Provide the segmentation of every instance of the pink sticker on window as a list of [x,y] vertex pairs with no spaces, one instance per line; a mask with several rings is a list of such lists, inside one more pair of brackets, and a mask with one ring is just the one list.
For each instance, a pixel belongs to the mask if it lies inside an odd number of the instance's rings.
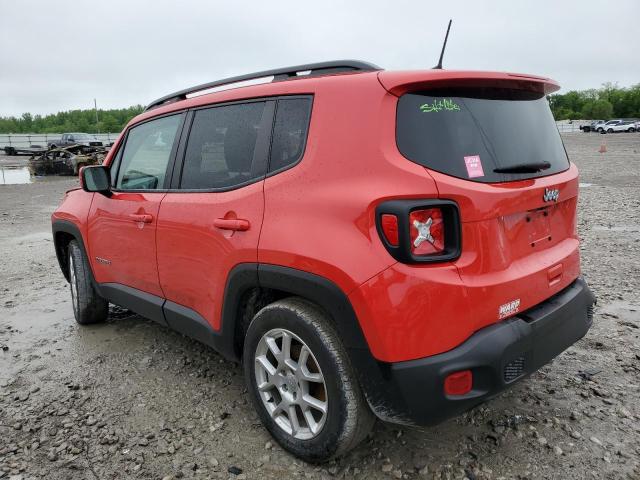
[[469,178],[473,178],[480,177],[484,176],[484,173],[481,161],[479,155],[474,155],[472,156],[465,156],[464,159],[468,175]]

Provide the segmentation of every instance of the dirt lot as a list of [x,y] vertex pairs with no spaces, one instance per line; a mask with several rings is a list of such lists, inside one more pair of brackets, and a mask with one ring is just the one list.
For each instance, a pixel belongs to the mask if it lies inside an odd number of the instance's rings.
[[[65,190],[77,184],[75,179],[56,178],[25,185],[0,185],[0,325],[0,478],[23,479],[204,478],[382,478],[525,479],[640,478],[640,241],[640,134],[574,134],[564,136],[570,157],[581,169],[580,227],[584,274],[599,299],[594,324],[588,335],[551,364],[496,399],[438,427],[421,431],[378,423],[371,437],[349,456],[322,466],[307,465],[282,451],[261,426],[246,394],[240,367],[222,360],[215,351],[114,306],[109,323],[86,328],[74,322],[67,284],[58,268],[52,245],[49,218]],[[608,153],[597,153],[603,139],[607,144]],[[0,165],[14,161],[0,156]]]

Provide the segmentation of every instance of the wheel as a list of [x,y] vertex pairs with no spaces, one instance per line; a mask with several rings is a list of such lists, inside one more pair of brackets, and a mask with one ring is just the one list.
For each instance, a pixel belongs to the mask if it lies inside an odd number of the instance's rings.
[[308,462],[322,462],[351,450],[366,437],[376,420],[362,393],[345,349],[330,321],[324,313],[313,304],[301,298],[292,297],[269,304],[256,314],[248,328],[243,355],[245,377],[250,395],[264,425],[279,444],[288,451]]
[[603,133],[604,131],[605,130],[601,127],[600,126],[597,130],[599,133]]
[[82,168],[87,164],[83,163],[78,163],[73,170],[73,174],[77,176]]
[[635,128],[633,127],[632,127],[627,130],[627,131],[632,133],[635,132]]
[[99,295],[96,291],[91,280],[89,267],[86,259],[76,240],[73,240],[69,243],[68,250],[69,281],[74,315],[77,322],[82,325],[98,323],[105,321],[108,315],[108,301]]
[[608,128],[610,129],[607,129],[607,133],[613,133],[613,129],[612,128]]

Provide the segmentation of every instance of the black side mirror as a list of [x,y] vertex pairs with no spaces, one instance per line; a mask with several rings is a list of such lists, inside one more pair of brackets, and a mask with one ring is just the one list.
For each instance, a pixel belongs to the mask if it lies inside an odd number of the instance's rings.
[[94,166],[85,166],[80,171],[80,180],[83,190],[90,192],[94,192],[109,196],[111,195],[110,179],[109,170],[106,166],[98,165]]

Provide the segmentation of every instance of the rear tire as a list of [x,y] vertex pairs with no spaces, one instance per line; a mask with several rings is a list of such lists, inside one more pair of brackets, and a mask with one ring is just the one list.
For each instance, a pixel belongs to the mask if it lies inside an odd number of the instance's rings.
[[301,298],[292,297],[267,305],[254,316],[246,336],[243,355],[245,380],[256,410],[266,428],[281,446],[296,456],[308,462],[322,462],[345,453],[352,449],[366,437],[376,421],[363,395],[346,351],[328,317],[315,305]]
[[69,281],[74,315],[77,323],[84,325],[104,322],[108,316],[108,301],[98,294],[93,285],[89,266],[86,258],[75,239],[68,244],[68,253]]

